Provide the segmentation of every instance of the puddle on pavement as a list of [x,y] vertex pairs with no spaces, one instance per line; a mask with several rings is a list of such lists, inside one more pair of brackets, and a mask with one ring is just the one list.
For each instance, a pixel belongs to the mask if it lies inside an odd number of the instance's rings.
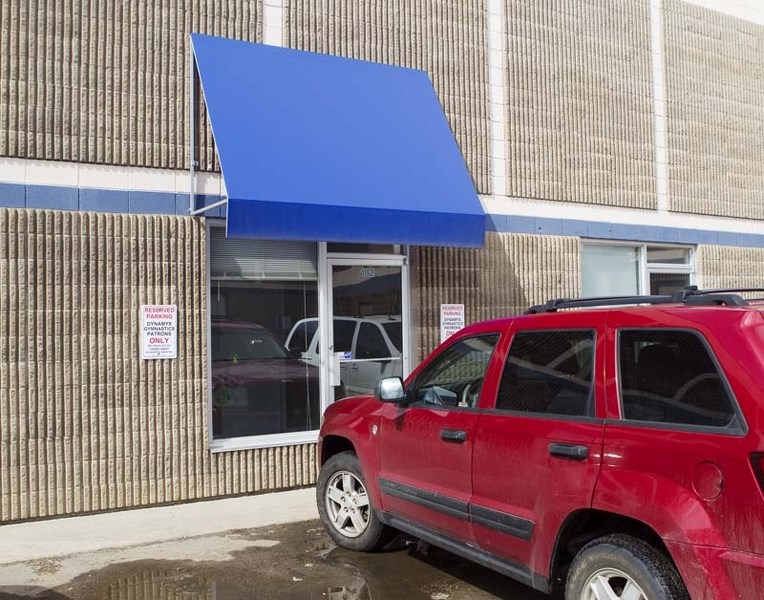
[[[322,580],[326,577],[321,572],[321,564],[317,563],[314,568],[318,569],[316,576],[306,574],[301,577],[294,577],[292,581],[277,583],[266,580],[258,581],[256,574],[244,575],[239,582],[235,582],[183,575],[171,571],[153,570],[138,572],[110,582],[94,597],[100,600],[235,600],[276,598],[286,600],[298,599],[345,600],[371,600],[400,597],[401,589],[394,585],[372,581],[371,585],[363,576],[350,574],[341,578],[334,573],[333,579],[342,581],[317,583],[315,579]],[[419,595],[406,592],[405,597],[412,600],[431,599],[429,595]],[[6,600],[1,591],[0,600]],[[42,600],[43,596],[36,596]]]
[[407,559],[405,551],[366,556],[333,549],[305,564],[298,571],[295,565],[284,565],[281,580],[274,580],[272,574],[249,570],[242,566],[238,566],[238,576],[224,574],[220,577],[194,575],[194,567],[186,565],[174,568],[142,569],[138,565],[119,565],[120,576],[112,572],[91,572],[89,584],[68,589],[63,585],[60,591],[27,589],[25,593],[5,595],[0,586],[0,600],[136,600],[257,600],[261,599],[302,600],[384,600],[404,597],[411,600],[446,600],[451,596],[436,584],[431,594],[421,589],[433,583],[426,573],[418,576],[400,564]]
[[500,575],[448,553],[422,544],[400,545],[400,549],[376,554],[363,554],[336,548],[322,529],[311,529],[299,524],[263,532],[234,534],[270,540],[280,540],[280,543],[254,544],[248,549],[233,551],[231,560],[215,561],[143,560],[136,562],[116,562],[105,568],[88,572],[53,590],[27,590],[8,595],[0,582],[0,600],[171,600],[396,600],[401,597],[410,600],[541,600],[545,597]]
[[359,554],[334,548],[308,556],[293,556],[277,564],[259,565],[235,564],[219,576],[196,576],[193,566],[184,565],[175,568],[138,570],[114,579],[98,579],[98,585],[87,594],[71,596],[70,600],[256,600],[262,599],[298,600],[385,600],[403,598],[410,600],[446,600],[487,599],[534,600],[541,597],[528,590],[507,594],[507,587],[514,587],[507,579],[436,549],[422,551],[414,546],[403,550],[370,555]]

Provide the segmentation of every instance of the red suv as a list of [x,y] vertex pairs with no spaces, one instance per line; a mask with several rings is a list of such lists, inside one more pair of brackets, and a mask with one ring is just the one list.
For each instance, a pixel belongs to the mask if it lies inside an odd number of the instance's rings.
[[672,295],[550,301],[522,315],[468,326],[441,345],[403,382],[396,377],[379,381],[375,395],[340,400],[327,410],[319,439],[320,473],[317,492],[319,513],[331,537],[342,547],[363,551],[379,550],[398,530],[468,558],[545,592],[563,592],[567,600],[647,600],[764,598],[764,303],[744,300],[740,290],[701,291],[690,289]]

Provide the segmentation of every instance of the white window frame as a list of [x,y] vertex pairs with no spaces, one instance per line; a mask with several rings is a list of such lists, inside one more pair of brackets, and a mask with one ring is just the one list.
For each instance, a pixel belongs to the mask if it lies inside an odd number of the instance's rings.
[[[688,274],[690,285],[697,285],[697,276],[695,268],[695,261],[696,247],[691,245],[617,240],[591,239],[585,238],[581,240],[581,245],[619,246],[637,249],[639,266],[637,286],[639,295],[650,295],[650,273],[679,274]],[[688,251],[688,263],[647,263],[647,247],[654,248],[675,248]],[[583,276],[583,262],[582,264],[582,278]]]

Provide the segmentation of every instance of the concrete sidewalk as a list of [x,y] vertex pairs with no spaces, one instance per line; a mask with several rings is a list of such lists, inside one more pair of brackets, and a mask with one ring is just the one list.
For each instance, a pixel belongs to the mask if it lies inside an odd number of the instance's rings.
[[299,490],[159,507],[6,525],[0,525],[0,565],[138,545],[198,536],[238,529],[247,529],[314,519],[318,518],[314,487]]

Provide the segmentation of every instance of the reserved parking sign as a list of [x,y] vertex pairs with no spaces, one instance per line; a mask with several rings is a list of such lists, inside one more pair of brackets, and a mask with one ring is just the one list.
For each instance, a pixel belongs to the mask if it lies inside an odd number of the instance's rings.
[[141,305],[141,342],[140,346],[141,358],[146,360],[159,359],[177,359],[177,305]]
[[464,304],[440,304],[440,321],[441,343],[465,326],[465,311]]

